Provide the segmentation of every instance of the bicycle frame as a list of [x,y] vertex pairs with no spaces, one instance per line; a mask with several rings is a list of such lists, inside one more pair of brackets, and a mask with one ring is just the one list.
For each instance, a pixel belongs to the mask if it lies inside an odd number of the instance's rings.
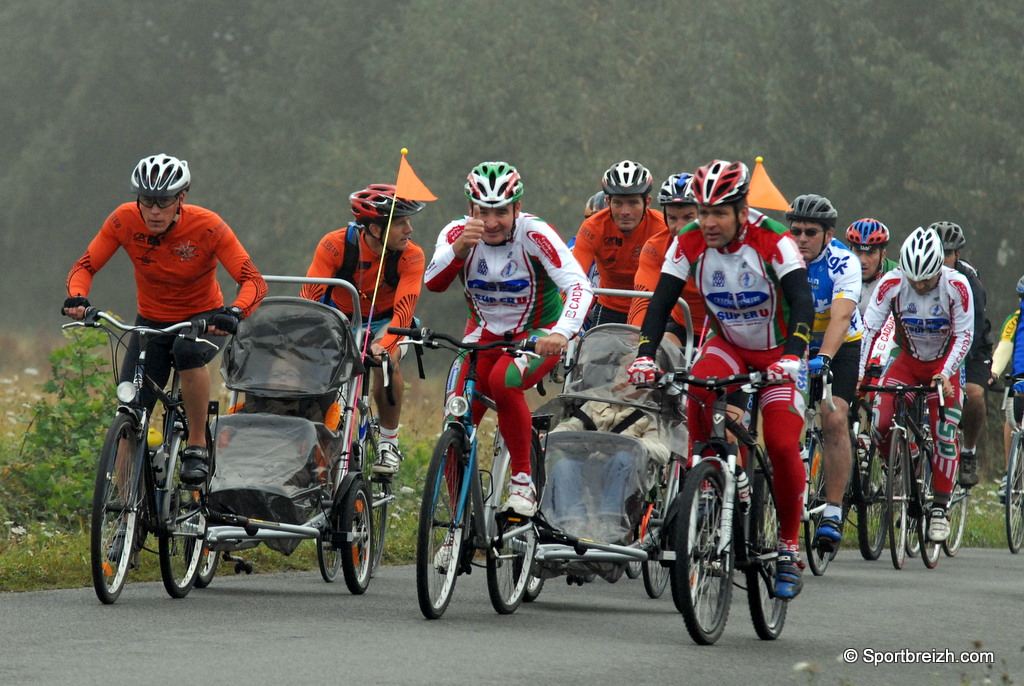
[[[468,366],[461,395],[466,401],[466,411],[445,421],[447,427],[457,424],[465,433],[467,461],[462,468],[456,513],[456,521],[461,521],[466,509],[472,503],[471,515],[475,537],[471,542],[476,549],[489,548],[497,533],[497,521],[495,516],[498,507],[499,489],[495,486],[503,484],[508,471],[510,455],[503,441],[499,430],[495,429],[495,441],[494,458],[491,466],[488,493],[484,495],[481,473],[479,468],[478,437],[479,428],[473,424],[472,409],[474,401],[483,403],[490,409],[496,409],[492,400],[477,391],[476,365],[478,351],[469,350],[465,362]],[[533,524],[527,521],[521,526],[506,532],[506,536],[515,536],[532,528]]]
[[[703,379],[689,375],[673,379],[674,383],[698,385],[714,390],[716,396],[712,412],[712,434],[707,440],[694,444],[690,469],[702,462],[713,462],[717,464],[725,483],[723,495],[721,536],[716,550],[719,555],[731,549],[734,542],[734,515],[737,496],[737,477],[736,470],[740,442],[749,449],[748,460],[744,467],[749,481],[752,485],[755,468],[767,469],[765,464],[754,464],[762,459],[754,437],[728,415],[726,395],[728,387],[743,384],[743,392],[755,394],[751,402],[751,426],[756,425],[759,408],[757,395],[763,382],[759,372],[747,375],[738,375],[716,379]],[[746,529],[749,525],[749,518],[743,512],[744,540],[748,538]],[[727,426],[736,435],[736,441],[731,441],[727,435]],[[713,451],[715,455],[701,456],[708,449]]]

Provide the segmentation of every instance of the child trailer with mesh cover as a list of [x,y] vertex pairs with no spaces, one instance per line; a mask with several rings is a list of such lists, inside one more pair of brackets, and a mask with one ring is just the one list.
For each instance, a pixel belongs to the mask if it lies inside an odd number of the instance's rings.
[[[688,442],[684,411],[678,397],[669,397],[659,389],[639,389],[628,383],[626,369],[636,356],[640,329],[624,324],[603,324],[586,331],[577,342],[560,394],[546,409],[556,418],[546,440],[545,479],[538,518],[539,540],[534,571],[538,588],[543,579],[564,575],[569,583],[582,583],[598,576],[615,583],[625,571],[642,572],[649,596],[659,597],[667,584],[669,560],[662,553],[664,510],[678,484],[678,470]],[[662,342],[656,359],[661,369],[670,370],[684,366],[685,352],[672,343]]]
[[[351,319],[333,307],[296,297],[268,296],[241,325],[225,348],[221,372],[232,394],[230,414],[220,418],[214,439],[215,465],[209,488],[210,527],[206,543],[209,551],[205,578],[208,584],[219,553],[236,564],[236,571],[251,571],[250,564],[231,553],[264,544],[287,555],[292,553],[302,540],[315,539],[322,577],[330,583],[341,568],[352,593],[364,593],[371,575],[373,555],[373,499],[363,469],[357,437],[355,411],[363,370],[355,336],[361,324],[358,311]],[[268,276],[267,282],[326,283],[349,290],[359,302],[354,288],[343,280]]]

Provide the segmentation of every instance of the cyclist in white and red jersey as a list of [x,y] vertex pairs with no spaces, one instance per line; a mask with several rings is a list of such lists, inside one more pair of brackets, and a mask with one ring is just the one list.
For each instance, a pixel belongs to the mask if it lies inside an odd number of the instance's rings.
[[[896,322],[897,343],[902,350],[882,377],[881,385],[940,383],[945,400],[945,411],[939,416],[937,391],[928,395],[929,415],[936,446],[932,459],[934,501],[928,515],[929,520],[928,535],[931,541],[943,541],[949,536],[948,505],[958,462],[958,449],[955,439],[961,415],[963,365],[971,348],[974,315],[971,289],[966,277],[953,269],[943,265],[944,253],[941,239],[933,229],[917,228],[901,247],[900,268],[884,275],[867,308],[861,356],[861,377],[874,341],[890,313]],[[895,399],[889,392],[876,395],[873,425],[878,434],[880,454],[889,455]]]
[[[788,383],[766,389],[759,398],[764,425],[772,428],[763,437],[774,471],[780,535],[775,584],[776,595],[789,600],[799,594],[802,587],[799,541],[805,473],[799,449],[803,428],[807,374],[805,357],[815,311],[806,267],[795,242],[784,225],[747,206],[750,172],[744,163],[715,160],[695,172],[691,188],[698,203],[698,221],[683,228],[669,247],[656,288],[642,326],[638,356],[629,370],[632,383],[651,384],[659,371],[653,359],[673,306],[691,275],[704,298],[715,335],[704,344],[691,371],[700,377],[721,377],[756,370]],[[713,398],[709,393],[692,387],[687,403],[691,440],[700,442],[710,435]]]
[[[471,312],[464,340],[471,342],[534,340],[540,358],[515,356],[499,350],[481,352],[477,362],[478,389],[496,402],[499,429],[510,453],[512,480],[508,501],[502,506],[526,517],[535,515],[537,495],[531,478],[530,459],[531,414],[523,392],[537,384],[557,363],[569,340],[579,332],[594,295],[588,278],[555,230],[547,223],[520,208],[523,185],[516,169],[505,162],[484,162],[471,169],[465,189],[469,202],[469,215],[451,222],[441,231],[425,275],[425,284],[430,291],[444,291],[459,277]],[[479,422],[487,408],[478,403],[473,407],[474,421]]]

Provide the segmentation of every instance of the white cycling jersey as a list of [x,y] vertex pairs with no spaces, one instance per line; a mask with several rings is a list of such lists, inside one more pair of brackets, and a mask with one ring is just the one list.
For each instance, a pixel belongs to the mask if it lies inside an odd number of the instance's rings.
[[669,246],[661,271],[685,281],[693,275],[698,290],[704,298],[713,328],[729,342],[741,348],[752,350],[768,350],[785,343],[787,336],[787,310],[780,283],[782,278],[792,271],[806,266],[792,237],[784,225],[753,209],[749,209],[747,222],[728,245],[721,249],[708,248],[696,222],[687,225]]
[[974,314],[971,290],[966,277],[954,270],[943,266],[936,287],[925,295],[918,295],[899,269],[888,272],[882,277],[865,313],[864,322],[866,333],[862,343],[860,372],[862,376],[875,342],[888,316],[892,314],[896,327],[896,345],[905,353],[922,362],[942,361],[941,373],[949,379],[957,372],[964,362],[972,343]]
[[[833,238],[816,258],[807,264],[808,276],[814,298],[815,315],[810,346],[810,351],[818,351],[821,347],[825,333],[831,321],[831,307],[834,300],[845,299],[858,303],[861,297],[861,280],[860,265],[857,258],[845,245]],[[861,340],[863,329],[860,311],[855,306],[844,342],[851,342]]]
[[541,329],[571,338],[579,332],[593,299],[593,290],[588,278],[561,238],[549,224],[531,214],[520,213],[509,240],[500,245],[488,245],[481,240],[473,247],[465,261],[456,257],[452,244],[461,235],[469,216],[451,222],[440,232],[433,256],[425,272],[424,283],[430,291],[445,291],[457,276],[462,279],[466,298],[469,305],[472,325],[466,336],[467,341],[477,341],[483,329],[498,335]]

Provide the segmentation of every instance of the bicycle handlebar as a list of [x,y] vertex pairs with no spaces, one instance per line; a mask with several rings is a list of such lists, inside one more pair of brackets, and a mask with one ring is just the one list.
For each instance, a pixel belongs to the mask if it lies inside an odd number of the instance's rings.
[[[393,335],[407,337],[411,340],[405,344],[419,344],[425,347],[436,349],[453,346],[457,349],[479,351],[498,349],[504,349],[512,353],[534,354],[536,341],[529,340],[515,341],[508,341],[500,340],[482,344],[481,343],[467,342],[447,334],[435,331],[427,327],[415,328],[389,327],[386,332]],[[441,345],[445,343],[449,346]]]
[[78,326],[107,329],[111,327],[130,333],[153,334],[174,334],[180,337],[209,345],[216,348],[216,344],[198,336],[207,331],[208,321],[202,319],[177,323],[161,329],[145,326],[125,324],[106,312],[94,307],[88,307],[83,320],[70,322],[62,325],[62,329]]
[[[940,389],[940,384],[937,380],[933,380],[929,385],[915,385],[901,384],[886,386],[871,384],[863,384],[859,386],[859,390],[866,391],[888,393],[904,393],[931,392]],[[940,392],[937,395],[940,409],[944,407],[944,394]]]

